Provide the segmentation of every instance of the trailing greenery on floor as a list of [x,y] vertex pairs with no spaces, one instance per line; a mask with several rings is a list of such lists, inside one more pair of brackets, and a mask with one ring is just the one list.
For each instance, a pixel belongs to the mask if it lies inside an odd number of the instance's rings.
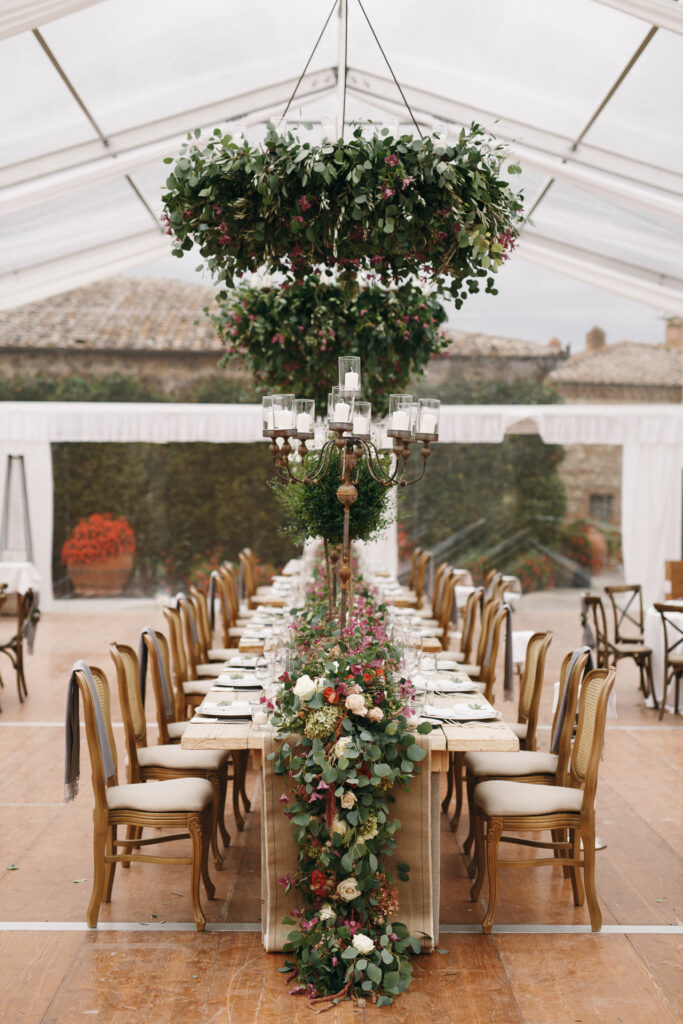
[[[299,873],[279,880],[286,890],[297,889],[302,904],[287,922],[294,926],[283,948],[288,956],[284,970],[295,983],[292,994],[306,995],[314,1007],[353,996],[388,1006],[410,983],[412,972],[411,956],[420,951],[420,943],[396,917],[399,912],[398,891],[389,864],[400,822],[390,814],[391,787],[411,783],[425,754],[408,725],[410,710],[405,706],[413,686],[398,673],[398,652],[389,642],[383,626],[383,610],[362,585],[356,589],[354,611],[344,631],[328,619],[323,567],[294,628],[292,669],[282,677],[283,687],[272,722],[285,742],[274,757],[274,772],[287,775],[290,795],[282,798],[284,812],[291,821],[299,851]],[[409,865],[400,862],[392,868],[401,880],[409,880]],[[429,722],[418,726],[419,733],[431,732]]]

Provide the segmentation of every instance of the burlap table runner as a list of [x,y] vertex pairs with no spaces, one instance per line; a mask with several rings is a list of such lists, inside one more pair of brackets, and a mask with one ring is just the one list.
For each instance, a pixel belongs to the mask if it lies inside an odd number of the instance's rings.
[[[414,778],[409,788],[397,787],[391,792],[396,802],[390,805],[392,816],[400,819],[401,827],[396,834],[397,844],[392,863],[405,862],[410,865],[410,881],[405,883],[398,881],[399,911],[397,916],[422,943],[424,949],[433,949],[438,939],[439,886],[439,774],[432,775],[429,737],[416,735],[415,739],[426,752],[426,758],[419,764],[420,774]],[[272,952],[281,951],[286,935],[293,927],[282,923],[283,916],[290,914],[299,905],[300,896],[296,888],[287,893],[277,880],[289,874],[294,876],[298,873],[297,846],[294,840],[294,828],[284,814],[287,805],[279,802],[279,798],[288,792],[286,776],[274,774],[268,754],[275,751],[283,742],[270,733],[264,736],[262,768],[262,933],[264,949]],[[396,876],[390,857],[387,863],[388,870]],[[292,736],[289,741],[294,745],[297,737]]]

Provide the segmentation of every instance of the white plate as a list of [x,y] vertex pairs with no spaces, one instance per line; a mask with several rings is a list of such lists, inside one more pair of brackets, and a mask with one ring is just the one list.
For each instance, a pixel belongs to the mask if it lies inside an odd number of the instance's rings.
[[447,706],[442,706],[427,704],[421,712],[422,717],[447,721],[465,721],[501,719],[502,713],[489,706],[484,705],[479,702],[472,701],[468,703],[460,703]]
[[239,718],[244,719],[251,718],[251,706],[246,702],[235,702],[231,703],[223,702],[204,702],[198,710],[199,714],[212,717],[229,718]]

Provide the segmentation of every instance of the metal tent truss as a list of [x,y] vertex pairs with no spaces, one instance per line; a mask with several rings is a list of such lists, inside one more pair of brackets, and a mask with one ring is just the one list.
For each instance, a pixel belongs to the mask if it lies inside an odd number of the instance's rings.
[[[510,117],[510,111],[477,106],[459,94],[455,80],[451,94],[411,84],[409,72],[401,73],[400,88],[388,61],[372,68],[354,66],[353,35],[349,46],[348,9],[358,4],[370,26],[365,6],[357,0],[338,0],[322,12],[336,15],[337,38],[318,50],[319,67],[311,67],[322,31],[300,77],[284,78],[201,104],[186,104],[155,118],[139,118],[133,105],[129,122],[106,128],[107,118],[100,115],[60,49],[63,32],[51,33],[52,24],[65,28],[72,19],[91,17],[120,0],[103,5],[87,0],[49,0],[21,3],[0,1],[0,53],[17,39],[31,47],[32,60],[46,62],[75,130],[63,143],[42,145],[33,137],[22,159],[0,159],[0,232],[7,238],[5,260],[0,259],[0,309],[38,299],[159,258],[170,250],[159,223],[159,188],[165,176],[161,158],[176,153],[187,131],[239,120],[252,128],[283,116],[295,95],[297,115],[288,119],[320,121],[325,104],[336,109],[339,127],[354,120],[354,110],[381,120],[383,113],[425,132],[438,121],[458,128],[475,120],[491,128],[523,166],[530,222],[521,232],[520,257],[675,315],[683,314],[683,168],[673,159],[666,164],[648,144],[646,123],[642,145],[608,146],[599,131],[609,110],[622,101],[659,38],[666,35],[665,54],[676,53],[683,66],[683,5],[671,0],[584,0],[578,6],[608,8],[606,17],[627,27],[621,62],[591,106],[582,107],[576,132],[547,127],[547,118]],[[296,10],[306,9],[312,26],[322,21],[319,6],[310,0],[300,0]],[[120,215],[98,228],[98,210],[110,204],[109,194]],[[376,14],[389,0],[366,4],[381,41],[383,21]],[[583,219],[596,215],[601,231],[579,230]],[[31,133],[31,125],[16,124],[17,139]],[[192,5],[200,29],[203,5]],[[47,218],[54,222],[54,235],[45,226]],[[425,0],[423,15],[428,19],[430,3]],[[268,25],[262,27],[268,43]]]

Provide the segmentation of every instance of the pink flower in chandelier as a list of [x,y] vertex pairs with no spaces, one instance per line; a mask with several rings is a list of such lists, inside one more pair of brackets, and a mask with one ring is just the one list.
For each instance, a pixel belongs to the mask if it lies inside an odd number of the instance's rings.
[[302,212],[309,210],[313,205],[308,199],[306,195],[305,195],[298,200],[299,206]]
[[394,167],[398,165],[399,160],[397,155],[393,153],[386,157],[385,158],[385,163],[389,166]]
[[395,194],[395,190],[387,187],[383,190],[382,196],[384,199],[388,199],[392,198]]

